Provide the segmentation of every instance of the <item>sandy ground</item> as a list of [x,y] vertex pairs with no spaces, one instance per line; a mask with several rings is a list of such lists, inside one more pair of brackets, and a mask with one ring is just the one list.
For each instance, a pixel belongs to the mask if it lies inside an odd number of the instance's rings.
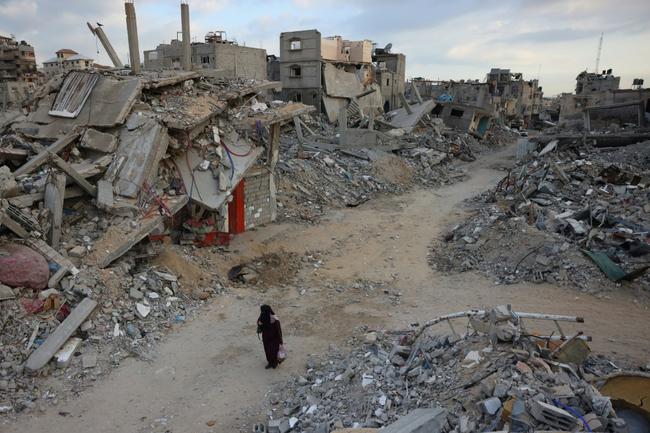
[[[161,346],[153,364],[129,359],[105,380],[82,392],[80,396],[41,413],[22,416],[14,424],[0,425],[0,431],[10,433],[43,432],[167,432],[182,433],[251,431],[251,422],[263,420],[262,408],[271,385],[303,371],[308,354],[322,352],[331,344],[343,345],[359,327],[404,329],[410,323],[427,320],[439,314],[510,302],[516,310],[584,316],[586,323],[580,328],[593,337],[592,350],[626,358],[644,365],[650,360],[650,341],[647,337],[650,321],[647,304],[622,289],[603,298],[581,295],[576,291],[547,285],[521,284],[505,286],[473,273],[445,276],[433,272],[427,263],[427,251],[432,239],[464,215],[462,201],[486,189],[503,175],[499,168],[510,163],[514,149],[510,148],[482,158],[466,167],[470,177],[467,181],[435,190],[417,190],[402,196],[383,197],[356,208],[332,211],[318,226],[287,224],[273,225],[240,235],[232,246],[232,262],[214,256],[215,270],[222,274],[243,258],[254,258],[265,254],[291,252],[299,256],[318,251],[322,263],[303,262],[293,282],[279,282],[271,287],[231,288],[228,294],[214,300],[197,319],[176,329]],[[271,303],[280,317],[290,358],[277,370],[265,371],[262,347],[255,334],[254,322],[261,302]],[[354,286],[357,281],[373,281],[377,287],[373,290],[364,285]],[[535,329],[552,331],[547,323],[534,323]],[[401,292],[400,302],[395,303],[394,292]],[[577,330],[577,325],[568,324],[565,331]]]

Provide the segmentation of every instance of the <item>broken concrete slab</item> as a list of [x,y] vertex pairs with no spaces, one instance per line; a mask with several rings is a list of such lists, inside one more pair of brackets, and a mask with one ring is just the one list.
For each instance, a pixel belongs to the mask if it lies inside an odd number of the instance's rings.
[[435,106],[436,102],[432,100],[428,100],[420,104],[410,105],[409,108],[412,112],[410,115],[404,107],[387,113],[387,118],[389,119],[386,123],[394,128],[402,128],[408,133],[412,131],[414,127],[418,124],[423,117],[431,112]]
[[102,132],[89,128],[85,132],[81,138],[79,146],[86,149],[106,153],[112,153],[116,151],[117,147],[117,140],[115,136],[111,134]]
[[350,98],[359,95],[365,90],[360,78],[356,73],[348,72],[329,63],[323,63],[323,77],[326,94],[330,97],[343,98]]
[[25,365],[26,369],[31,372],[35,372],[45,366],[54,355],[93,311],[97,305],[97,302],[89,298],[84,298],[72,311],[64,321],[50,334],[42,345],[30,355]]
[[428,409],[417,409],[412,411],[400,418],[394,423],[387,426],[382,429],[382,433],[441,433],[447,425],[447,410],[439,407]]
[[104,179],[110,181],[114,179],[115,192],[126,197],[135,197],[142,189],[144,183],[157,174],[158,164],[166,152],[169,139],[166,128],[153,119],[138,113],[133,113],[126,122],[133,125],[132,130],[128,126],[121,129],[119,137],[119,146],[115,158],[109,167]]
[[[127,224],[111,226],[95,244],[91,258],[100,268],[104,268],[121,256],[143,239],[157,227],[165,221],[167,215],[154,214],[146,216]],[[166,197],[163,200],[167,209],[171,217],[183,208],[188,203],[189,199],[187,195]]]
[[[191,200],[200,204],[210,210],[217,211],[227,199],[230,193],[239,183],[246,173],[255,163],[264,150],[261,146],[252,148],[248,144],[240,146],[229,145],[228,148],[232,151],[231,155],[233,166],[232,168],[221,167],[222,181],[214,177],[212,170],[201,170],[200,165],[205,161],[196,149],[188,149],[185,154],[174,158],[175,163],[179,170],[187,192]],[[228,158],[226,154],[227,150],[223,148],[224,160]],[[223,181],[225,177],[225,186]]]

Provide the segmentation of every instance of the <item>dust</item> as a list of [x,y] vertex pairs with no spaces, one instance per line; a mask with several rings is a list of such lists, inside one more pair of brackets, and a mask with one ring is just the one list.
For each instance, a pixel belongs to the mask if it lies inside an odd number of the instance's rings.
[[175,250],[173,245],[164,245],[157,257],[153,261],[153,265],[165,267],[169,269],[174,274],[179,278],[181,288],[185,293],[190,293],[195,289],[202,287],[209,286],[212,279],[211,275],[203,270],[195,264],[178,254]]
[[404,159],[393,155],[386,155],[374,161],[371,165],[371,171],[376,177],[383,181],[402,186],[407,186],[412,183],[415,172],[414,168],[408,165]]

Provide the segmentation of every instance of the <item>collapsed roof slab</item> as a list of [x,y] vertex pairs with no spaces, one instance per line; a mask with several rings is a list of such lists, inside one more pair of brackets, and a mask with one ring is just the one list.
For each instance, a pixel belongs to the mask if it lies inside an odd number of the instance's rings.
[[387,114],[391,117],[390,121],[386,122],[385,123],[394,128],[403,128],[407,133],[411,132],[424,116],[432,111],[436,104],[435,100],[427,100],[420,104],[409,105],[410,112],[409,114],[405,108],[400,108]]
[[[38,138],[57,138],[66,134],[76,126],[104,128],[108,128],[120,125],[124,123],[133,106],[140,96],[143,84],[139,78],[117,79],[105,76],[101,76],[86,100],[78,114],[75,118],[63,118],[51,116],[48,113],[56,97],[54,95],[50,95],[40,100],[36,111],[29,115],[27,125],[31,127],[38,126],[38,131],[31,135]],[[74,89],[62,87],[61,91],[74,93]]]
[[90,261],[94,261],[98,267],[103,268],[107,267],[115,260],[122,256],[164,222],[168,216],[172,216],[179,212],[188,202],[188,197],[184,195],[171,197],[163,197],[161,199],[170,215],[162,215],[158,213],[148,214],[136,219],[124,219],[121,224],[113,224],[94,245],[94,249],[89,258]]
[[129,118],[126,125],[121,129],[119,137],[119,145],[115,157],[104,178],[113,183],[117,194],[127,197],[136,197],[141,190],[145,181],[156,175],[159,162],[166,152],[169,140],[166,128],[161,125],[156,121],[142,114],[134,113]]
[[[211,170],[200,170],[199,166],[205,161],[197,149],[190,148],[182,155],[175,157],[174,162],[180,173],[187,193],[192,201],[200,204],[211,211],[218,211],[233,190],[239,183],[246,173],[255,163],[263,151],[263,147],[251,147],[247,143],[240,146],[228,146],[233,151],[231,155],[234,172],[230,169],[224,169],[223,177],[230,180],[228,185],[225,189],[220,183],[219,178],[215,178]],[[237,156],[243,154],[247,156]]]
[[326,94],[331,97],[347,98],[351,98],[361,94],[364,90],[364,87],[355,73],[345,71],[329,63],[325,63],[323,66],[323,75]]

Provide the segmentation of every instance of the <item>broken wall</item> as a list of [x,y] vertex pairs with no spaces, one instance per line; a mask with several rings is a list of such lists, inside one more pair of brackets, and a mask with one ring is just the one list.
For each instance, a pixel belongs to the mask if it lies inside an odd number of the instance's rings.
[[270,223],[275,219],[276,207],[276,198],[271,184],[272,180],[269,171],[263,167],[258,167],[250,170],[246,176],[244,181],[245,217],[246,230]]
[[266,51],[262,49],[241,46],[228,44],[212,44],[214,47],[215,68],[225,70],[226,77],[231,78],[239,77],[249,79],[264,80],[266,77]]

